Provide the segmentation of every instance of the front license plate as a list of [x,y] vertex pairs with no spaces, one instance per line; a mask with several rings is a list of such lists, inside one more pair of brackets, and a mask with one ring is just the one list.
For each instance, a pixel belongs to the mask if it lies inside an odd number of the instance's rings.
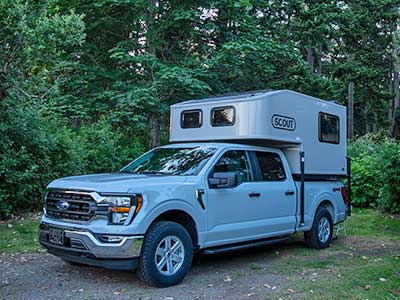
[[58,229],[50,229],[49,234],[49,242],[53,244],[60,245],[64,245],[64,240],[63,231]]

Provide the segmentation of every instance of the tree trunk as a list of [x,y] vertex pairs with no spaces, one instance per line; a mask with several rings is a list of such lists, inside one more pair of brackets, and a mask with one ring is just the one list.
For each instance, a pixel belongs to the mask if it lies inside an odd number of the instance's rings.
[[0,84],[0,101],[4,99],[6,97],[6,93],[5,89],[1,86],[1,82]]
[[151,115],[149,120],[150,126],[150,135],[149,148],[151,149],[155,147],[160,146],[160,122],[159,117],[153,114],[154,115]]
[[318,48],[318,69],[317,73],[320,74],[322,74],[322,53],[323,49],[322,47],[322,43],[319,43]]
[[307,54],[307,62],[311,69],[314,71],[314,56],[312,48],[308,47],[306,48]]
[[348,139],[353,139],[354,135],[354,82],[350,81],[348,85],[348,107],[347,114],[348,128],[347,135]]
[[400,136],[400,116],[399,118],[400,110],[400,101],[399,80],[399,72],[395,71],[394,74],[393,84],[394,94],[392,116],[391,125],[392,129],[391,132],[393,137],[399,140]]
[[371,126],[370,121],[371,121],[369,117],[370,104],[369,93],[365,83],[363,81],[364,90],[363,97],[365,98],[364,101],[365,101],[364,106],[364,110],[365,128],[365,134],[369,133],[370,131]]

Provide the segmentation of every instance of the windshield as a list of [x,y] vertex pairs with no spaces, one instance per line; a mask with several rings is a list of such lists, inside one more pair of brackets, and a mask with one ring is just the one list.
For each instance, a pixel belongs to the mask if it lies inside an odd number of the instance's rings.
[[131,163],[120,171],[124,173],[141,174],[166,175],[197,175],[210,158],[216,151],[216,148],[206,147],[194,147],[192,148],[158,148],[153,150]]

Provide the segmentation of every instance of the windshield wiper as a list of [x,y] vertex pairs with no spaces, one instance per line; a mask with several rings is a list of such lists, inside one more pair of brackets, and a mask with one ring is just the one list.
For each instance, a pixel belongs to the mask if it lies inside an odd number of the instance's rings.
[[171,173],[159,171],[141,171],[143,172],[139,172],[136,174],[151,175],[157,175],[164,176],[171,175]]

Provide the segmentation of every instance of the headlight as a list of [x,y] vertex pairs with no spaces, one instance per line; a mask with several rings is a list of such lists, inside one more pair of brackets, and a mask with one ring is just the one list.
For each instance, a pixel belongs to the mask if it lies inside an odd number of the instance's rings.
[[127,195],[119,196],[115,195],[109,196],[105,196],[99,203],[100,206],[108,206],[108,219],[110,224],[119,225],[123,225],[130,215],[137,214],[142,206],[142,195]]

